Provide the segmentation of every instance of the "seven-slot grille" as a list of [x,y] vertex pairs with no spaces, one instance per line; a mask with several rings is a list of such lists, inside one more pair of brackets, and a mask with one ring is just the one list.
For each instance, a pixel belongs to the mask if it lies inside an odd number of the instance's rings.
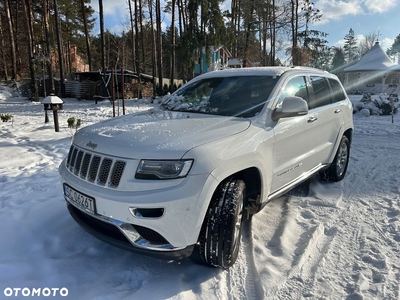
[[73,145],[71,145],[66,164],[70,172],[87,181],[103,186],[107,186],[113,188],[117,188],[120,182],[126,163],[125,161],[119,160],[115,160],[109,157],[104,157],[78,148]]

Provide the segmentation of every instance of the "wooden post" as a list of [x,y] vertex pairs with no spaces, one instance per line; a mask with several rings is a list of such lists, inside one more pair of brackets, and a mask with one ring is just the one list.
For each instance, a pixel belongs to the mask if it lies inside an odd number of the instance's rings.
[[111,85],[112,93],[111,98],[113,109],[113,117],[115,117],[115,94],[114,73],[114,69],[111,69]]
[[124,70],[122,67],[121,74],[121,82],[122,88],[120,89],[122,89],[121,93],[122,99],[123,115],[125,115],[125,103],[124,86]]

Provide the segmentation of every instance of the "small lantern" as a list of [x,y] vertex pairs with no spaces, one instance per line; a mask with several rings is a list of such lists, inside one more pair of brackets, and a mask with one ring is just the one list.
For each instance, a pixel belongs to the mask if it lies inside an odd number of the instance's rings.
[[56,132],[59,132],[58,115],[58,110],[62,110],[63,108],[63,104],[64,102],[58,97],[52,94],[43,99],[41,103],[44,105],[45,115],[45,122],[46,124],[49,120],[48,121],[47,111],[53,111],[54,123]]

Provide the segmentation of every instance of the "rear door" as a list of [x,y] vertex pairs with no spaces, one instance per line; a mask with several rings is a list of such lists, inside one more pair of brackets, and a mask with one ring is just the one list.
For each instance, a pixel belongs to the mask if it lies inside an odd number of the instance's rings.
[[[315,150],[315,159],[322,163],[327,163],[339,134],[342,122],[341,114],[346,112],[336,103],[335,94],[331,93],[331,88],[337,88],[333,79],[329,80],[323,76],[310,76],[312,91],[311,95],[314,99],[314,111],[318,114],[318,118],[315,122],[317,125],[315,137],[318,143],[318,145]],[[336,96],[341,97],[338,93]]]

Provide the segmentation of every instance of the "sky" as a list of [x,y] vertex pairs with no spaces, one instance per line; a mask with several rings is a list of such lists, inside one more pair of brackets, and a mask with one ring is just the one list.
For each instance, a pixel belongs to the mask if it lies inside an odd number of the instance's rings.
[[[354,30],[356,37],[359,39],[374,33],[385,51],[392,45],[396,36],[400,34],[400,28],[399,24],[400,14],[400,0],[313,0],[315,8],[319,9],[323,15],[321,21],[311,25],[309,29],[313,29],[328,33],[327,39],[330,46],[343,46],[344,42],[344,37],[349,33],[350,27]],[[105,28],[114,33],[119,33],[128,28],[128,7],[127,0],[103,0],[103,4]],[[98,17],[98,0],[91,0],[91,5],[96,12]],[[169,23],[169,15],[165,15],[163,23],[164,29]],[[225,1],[223,5],[223,10],[229,9],[229,5],[230,1]],[[94,30],[99,30],[99,26]]]
[[343,46],[344,42],[344,38],[349,32],[351,27],[354,31],[355,35],[360,39],[371,34],[375,34],[377,38],[379,33],[379,41],[384,51],[392,45],[396,36],[400,34],[400,28],[399,24],[400,16],[400,0],[348,0],[344,1],[340,0],[314,0],[315,8],[319,9],[323,15],[320,22],[315,23],[310,28],[328,33],[328,39],[330,46]]

